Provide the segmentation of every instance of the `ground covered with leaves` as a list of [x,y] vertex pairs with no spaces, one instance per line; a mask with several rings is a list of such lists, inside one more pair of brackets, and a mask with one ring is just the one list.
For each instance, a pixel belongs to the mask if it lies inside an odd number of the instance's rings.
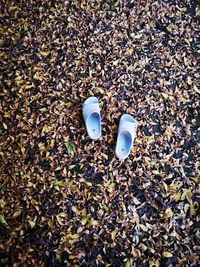
[[[199,266],[200,236],[198,176],[198,146],[200,141],[199,92],[199,23],[200,10],[196,1],[163,1],[159,0],[139,1],[68,1],[5,1],[1,1],[0,25],[0,66],[1,70],[0,109],[0,198],[0,266],[91,266],[111,266],[115,267],[146,266]],[[119,118],[125,112],[134,116],[139,124],[134,148],[129,158],[122,162],[115,158],[114,151]],[[97,141],[92,141],[88,138],[82,117],[82,104],[91,94],[99,97],[102,119],[102,137]]]

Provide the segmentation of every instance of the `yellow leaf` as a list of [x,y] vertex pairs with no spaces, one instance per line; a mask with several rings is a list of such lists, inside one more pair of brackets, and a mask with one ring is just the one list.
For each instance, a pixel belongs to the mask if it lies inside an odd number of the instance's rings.
[[65,102],[65,106],[70,107],[72,106],[72,103],[71,102],[67,102],[66,104]]
[[41,70],[42,68],[38,66],[34,66],[33,69],[36,70]]
[[67,174],[67,170],[65,166],[63,170],[63,175],[66,176]]
[[129,50],[128,48],[128,52],[131,56],[133,54],[134,50],[135,49],[131,48]]
[[97,92],[102,93],[100,94],[104,94],[106,92],[104,90],[99,87],[96,87]]
[[133,69],[136,69],[138,65],[138,62],[135,62],[133,66]]
[[190,204],[186,203],[184,206],[184,211],[186,214],[190,206]]
[[38,50],[40,54],[44,57],[48,56],[50,52],[46,51],[43,51],[39,49],[40,50]]
[[149,263],[149,267],[154,267],[155,265],[154,261],[150,260]]
[[147,13],[149,10],[149,6],[150,5],[146,4],[144,9]]
[[56,218],[59,224],[62,225],[63,225],[62,221],[59,215],[56,215]]
[[136,219],[136,225],[139,225],[140,221],[139,216],[137,216]]
[[145,162],[147,165],[148,167],[150,164],[151,159],[148,157],[144,157],[145,161]]
[[172,212],[171,208],[167,208],[165,211],[164,216],[166,219],[171,218],[173,215],[173,210]]
[[71,170],[77,166],[75,165],[69,165],[68,168],[68,170]]
[[193,203],[190,205],[190,215],[191,217],[195,215],[196,213],[195,207]]
[[165,93],[161,93],[161,94],[165,99],[169,98],[169,95]]
[[31,228],[34,228],[36,223],[33,221],[29,220],[28,222]]
[[131,267],[131,264],[129,259],[125,264],[124,267]]
[[[24,80],[20,80],[15,82],[17,83],[15,84],[20,85],[24,83]],[[22,89],[21,88],[21,90],[22,90]]]
[[15,79],[15,81],[19,81],[23,79],[22,76],[17,76]]
[[21,151],[24,157],[26,154],[26,150],[23,146],[21,149]]
[[167,251],[163,252],[163,257],[170,258],[168,257],[173,257],[172,253]]
[[119,60],[115,60],[114,62],[113,60],[113,65],[116,66],[118,65]]
[[5,112],[3,116],[6,118],[10,118],[12,116],[7,112]]
[[77,257],[74,255],[69,255],[69,259],[75,259]]
[[82,221],[81,219],[81,224],[84,226],[87,222],[88,221],[88,217],[84,218]]
[[47,223],[50,228],[52,228],[53,224],[53,222],[50,218],[47,222]]
[[42,80],[44,79],[42,77],[37,74],[34,74],[33,78],[37,80],[43,81]]
[[74,213],[78,215],[80,215],[80,211],[74,206],[71,207],[73,208],[71,208]]
[[67,253],[71,255],[72,253],[66,246],[64,250],[68,252]]
[[142,35],[141,34],[137,34],[133,36],[135,37],[133,38],[137,39],[140,39]]
[[47,110],[47,108],[41,108],[40,111],[42,112],[46,112]]
[[72,239],[78,239],[79,237],[79,235],[77,234],[71,234],[70,237]]
[[174,195],[174,199],[175,201],[179,201],[181,196],[180,192],[179,192]]
[[95,226],[99,224],[97,220],[95,220],[92,218],[89,223],[89,226]]
[[67,26],[67,29],[73,27],[73,23],[71,22],[69,22]]
[[160,87],[163,88],[164,83],[164,79],[160,79]]
[[187,78],[187,83],[190,85],[192,85],[192,80],[190,76]]
[[42,133],[48,133],[50,130],[48,126],[46,125],[45,125],[42,130]]
[[185,197],[189,203],[191,203],[191,199],[192,195],[191,189],[183,189],[183,194],[181,196],[181,200],[185,200]]
[[115,230],[111,232],[111,237],[114,242],[117,232],[117,231]]
[[184,7],[180,9],[182,12],[186,12],[188,10],[186,9],[188,8]]
[[14,211],[13,218],[16,218],[20,216],[21,214],[21,210],[17,210],[15,213]]
[[9,11],[12,11],[17,9],[17,6],[10,6],[9,9]]
[[200,94],[200,90],[198,89],[196,85],[195,84],[193,88],[195,91],[196,92]]
[[170,32],[174,31],[173,30],[172,25],[171,24],[167,26],[166,29]]
[[190,191],[186,192],[186,197],[187,201],[191,204],[192,202],[191,197],[192,199],[192,193],[193,192]]
[[143,231],[147,232],[148,230],[148,229],[145,225],[141,224],[139,224],[139,226]]
[[32,84],[28,84],[24,86],[25,89],[29,89],[34,87],[34,85]]
[[138,257],[139,255],[139,254],[138,250],[137,250],[132,247],[132,251],[131,252],[134,257]]
[[200,16],[200,8],[197,7],[196,10],[196,16]]
[[3,122],[3,126],[7,131],[8,128],[6,124],[4,123]]

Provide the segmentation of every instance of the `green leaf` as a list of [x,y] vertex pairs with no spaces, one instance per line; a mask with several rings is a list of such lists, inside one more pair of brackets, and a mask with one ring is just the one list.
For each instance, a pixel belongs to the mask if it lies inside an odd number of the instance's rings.
[[64,143],[67,150],[68,154],[71,154],[75,152],[75,146],[73,142],[71,141],[66,142]]
[[60,191],[60,187],[57,185],[53,187],[58,191]]
[[92,83],[92,87],[95,87],[96,83],[96,80],[92,80],[91,85]]
[[3,214],[1,214],[0,217],[0,225],[5,225],[3,226],[8,227],[8,225]]
[[180,165],[179,170],[180,173],[183,174],[184,174],[184,169],[182,165]]
[[155,159],[151,161],[151,165],[156,165],[157,161],[156,159]]
[[119,4],[120,2],[120,0],[117,0],[114,5],[115,5],[116,8]]
[[84,166],[84,164],[82,162],[80,165],[80,171]]
[[64,185],[64,181],[58,180],[54,180],[53,183],[54,186],[63,186]]
[[71,170],[77,166],[75,165],[69,165],[68,168],[68,170]]

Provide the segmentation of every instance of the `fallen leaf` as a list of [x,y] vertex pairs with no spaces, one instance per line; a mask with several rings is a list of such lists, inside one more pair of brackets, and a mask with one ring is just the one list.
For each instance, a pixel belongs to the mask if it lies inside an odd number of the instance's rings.
[[164,216],[166,219],[171,218],[173,215],[173,210],[172,212],[171,208],[167,208],[165,211]]
[[163,252],[162,256],[167,258],[172,257],[173,257],[172,253],[170,252],[167,251]]
[[40,54],[44,57],[47,57],[48,56],[50,52],[46,51],[43,51],[39,49],[40,50],[38,50]]
[[147,232],[149,230],[148,227],[142,224],[139,224],[139,226],[143,231]]
[[36,223],[34,221],[30,220],[28,222],[31,228],[34,228]]
[[16,218],[20,216],[21,214],[21,210],[18,210],[14,212],[13,217],[14,218]]
[[0,225],[5,225],[3,226],[8,227],[8,225],[3,214],[0,214]]
[[72,206],[71,210],[72,208],[72,210],[75,214],[80,215],[81,212],[74,206]]

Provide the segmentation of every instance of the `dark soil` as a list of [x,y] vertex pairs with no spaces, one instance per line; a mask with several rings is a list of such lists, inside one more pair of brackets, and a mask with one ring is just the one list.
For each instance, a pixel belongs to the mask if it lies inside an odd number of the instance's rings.
[[[0,266],[47,266],[54,267],[67,266],[112,267],[171,266],[191,266],[195,267],[200,265],[199,250],[200,231],[199,208],[200,199],[199,188],[199,162],[200,125],[199,106],[200,80],[199,53],[200,49],[199,26],[200,9],[197,1],[141,1],[94,1],[63,0],[57,1],[8,1],[2,0],[0,6],[0,175]],[[134,147],[129,158],[121,162],[115,158],[114,151],[119,120],[123,113],[132,114],[139,124]],[[98,96],[102,118],[102,137],[97,141],[93,141],[88,138],[82,117],[82,103],[91,95]]]

